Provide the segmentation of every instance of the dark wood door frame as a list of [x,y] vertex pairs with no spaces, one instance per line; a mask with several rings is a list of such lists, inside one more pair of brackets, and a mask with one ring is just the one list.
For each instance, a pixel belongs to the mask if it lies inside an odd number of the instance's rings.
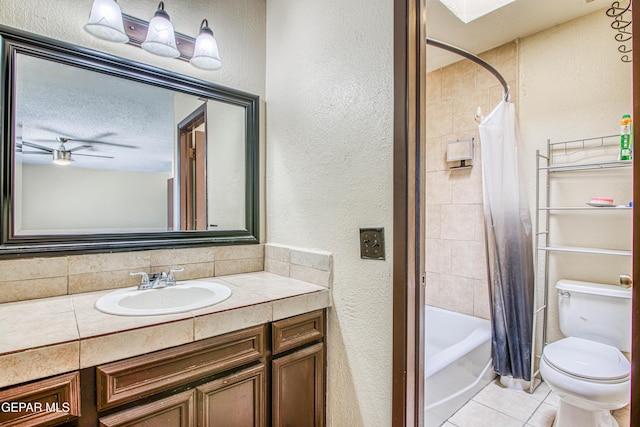
[[[178,154],[178,189],[180,220],[180,230],[208,230],[206,191],[206,159],[207,145],[206,130],[207,104],[204,103],[178,124],[177,128],[179,149]],[[197,130],[204,124],[204,131]]]
[[[640,142],[637,130],[634,134],[634,154],[633,167],[633,201],[634,205],[633,214],[633,235],[632,262],[634,286],[632,292],[632,351],[631,370],[632,374],[631,391],[631,426],[640,425],[640,380],[638,376],[640,372],[640,259],[638,252],[640,248],[640,211],[638,207],[640,202],[640,180],[640,166],[636,156],[640,154],[638,149]],[[633,73],[633,119],[637,129],[640,122],[640,25],[632,25]],[[639,0],[633,0],[632,5],[632,21],[640,24],[640,4]]]
[[394,149],[393,274],[393,354],[392,427],[422,426],[424,422],[423,380],[424,358],[424,224],[424,193],[425,103],[426,57],[425,0],[394,0]]

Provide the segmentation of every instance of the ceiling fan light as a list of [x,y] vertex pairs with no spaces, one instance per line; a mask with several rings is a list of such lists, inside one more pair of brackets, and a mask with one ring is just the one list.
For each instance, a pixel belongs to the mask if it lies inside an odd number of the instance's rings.
[[119,6],[115,0],[94,0],[90,15],[89,20],[84,26],[84,29],[91,34],[101,39],[119,43],[127,43],[129,39],[125,32],[124,27],[121,10]]
[[215,70],[222,67],[217,42],[214,37],[213,32],[208,26],[208,22],[206,19],[201,22],[200,32],[196,39],[193,57],[190,61],[191,65],[197,68],[207,70]]
[[65,166],[70,164],[72,161],[71,156],[71,152],[67,151],[54,150],[52,154],[53,154],[53,163],[57,165]]
[[176,58],[180,56],[180,53],[176,46],[175,33],[168,14],[164,9],[164,3],[160,2],[157,10],[154,16],[149,23],[147,35],[145,40],[141,45],[142,49],[156,55],[165,57]]

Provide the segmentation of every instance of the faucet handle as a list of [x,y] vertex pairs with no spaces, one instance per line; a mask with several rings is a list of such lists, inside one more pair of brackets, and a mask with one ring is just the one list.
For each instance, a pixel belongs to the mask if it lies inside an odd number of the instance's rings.
[[184,271],[184,267],[177,269],[170,269],[167,279],[170,281],[176,282],[175,281],[174,273]]
[[138,289],[146,289],[150,286],[149,277],[147,273],[145,272],[130,272],[130,276],[140,275],[141,279],[139,285],[138,284]]

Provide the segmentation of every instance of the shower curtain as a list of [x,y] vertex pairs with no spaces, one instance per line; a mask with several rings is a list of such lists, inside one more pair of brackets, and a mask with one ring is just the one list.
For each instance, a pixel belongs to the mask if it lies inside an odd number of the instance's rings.
[[515,107],[512,103],[503,100],[479,125],[481,147],[484,205],[492,321],[492,353],[494,369],[498,375],[531,381],[531,349],[534,281],[532,239],[532,224],[522,176],[519,171],[518,150],[518,135],[516,122]]

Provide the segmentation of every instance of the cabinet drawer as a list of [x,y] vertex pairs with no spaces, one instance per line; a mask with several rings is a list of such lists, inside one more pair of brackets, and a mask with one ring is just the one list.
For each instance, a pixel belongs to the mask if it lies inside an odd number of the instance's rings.
[[195,426],[196,422],[195,401],[195,390],[190,390],[148,404],[142,405],[107,416],[103,417],[99,419],[100,427],[134,427],[138,426],[189,427]]
[[0,391],[0,426],[4,427],[15,426],[31,426],[35,427],[55,425],[80,416],[80,378],[79,373],[75,372]]
[[324,318],[324,310],[319,310],[313,312],[277,321],[272,323],[273,330],[272,337],[272,343],[273,347],[272,351],[274,355],[317,340],[323,339],[325,333]]
[[99,411],[142,398],[173,387],[258,360],[265,355],[265,340],[264,325],[208,339],[185,345],[99,366],[96,370],[97,405]]

